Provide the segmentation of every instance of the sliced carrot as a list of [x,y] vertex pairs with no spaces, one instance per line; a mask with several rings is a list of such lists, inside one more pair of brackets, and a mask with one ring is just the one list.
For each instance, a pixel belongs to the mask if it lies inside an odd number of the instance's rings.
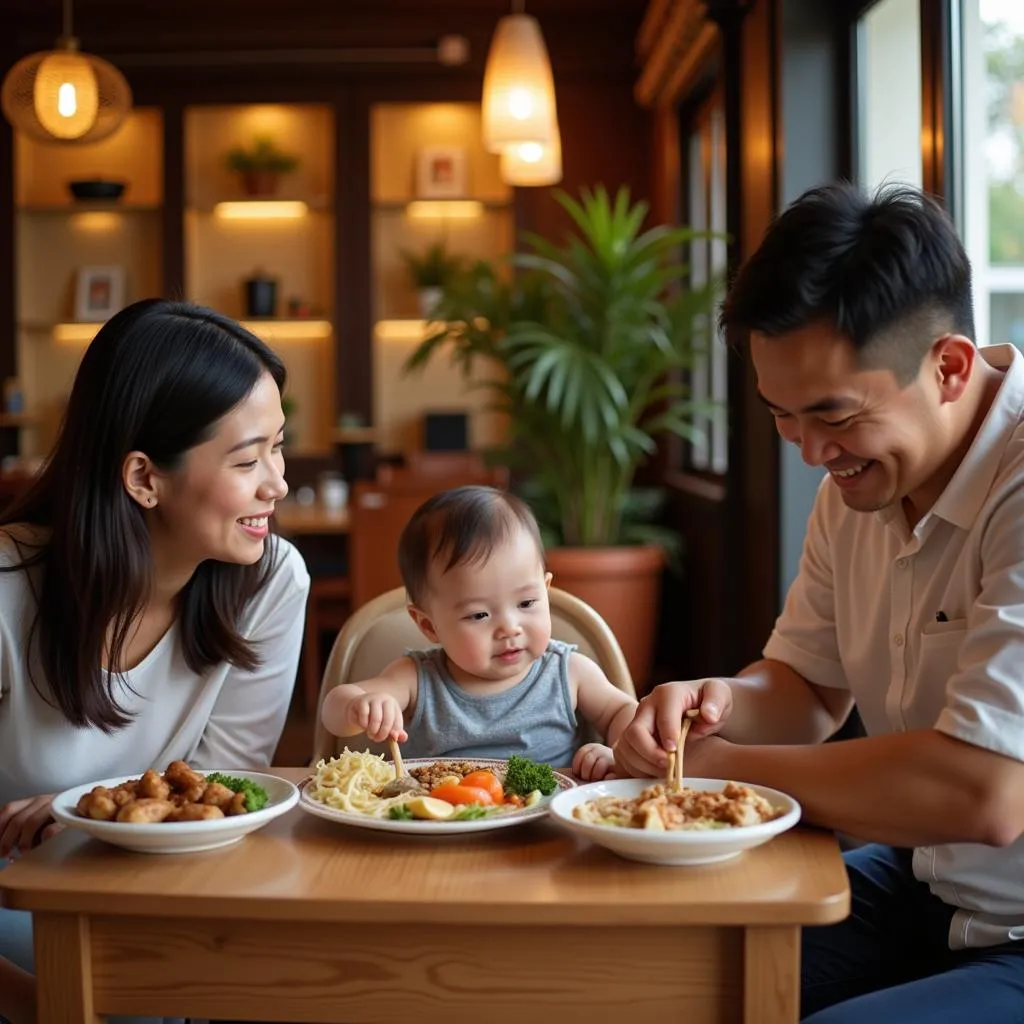
[[494,804],[494,800],[488,790],[481,788],[447,783],[436,787],[431,791],[430,796],[437,799],[442,800],[454,805],[476,804],[490,806]]

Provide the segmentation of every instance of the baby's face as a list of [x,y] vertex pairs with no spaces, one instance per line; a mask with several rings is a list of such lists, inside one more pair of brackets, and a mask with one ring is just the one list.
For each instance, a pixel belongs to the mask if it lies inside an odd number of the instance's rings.
[[446,572],[431,570],[428,594],[419,624],[429,638],[445,647],[456,681],[470,682],[481,680],[505,681],[525,675],[533,661],[543,653],[551,638],[551,621],[547,587],[551,575],[546,575],[536,543],[525,530],[520,530],[506,543],[493,551],[485,563],[462,564]]

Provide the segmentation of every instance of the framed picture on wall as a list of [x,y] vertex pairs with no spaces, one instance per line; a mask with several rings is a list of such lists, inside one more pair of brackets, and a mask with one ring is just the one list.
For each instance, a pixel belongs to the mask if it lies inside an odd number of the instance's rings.
[[417,156],[416,192],[419,199],[448,199],[466,197],[468,190],[466,154],[465,148],[456,146],[433,146],[420,149]]
[[82,267],[78,272],[75,296],[75,320],[89,322],[105,321],[124,307],[124,289],[125,277],[123,267],[117,266]]

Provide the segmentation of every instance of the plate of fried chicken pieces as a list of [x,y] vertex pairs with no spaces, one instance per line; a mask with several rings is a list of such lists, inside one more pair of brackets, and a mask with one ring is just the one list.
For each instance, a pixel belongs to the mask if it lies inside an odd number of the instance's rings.
[[162,772],[152,769],[135,776],[111,778],[69,789],[53,798],[52,816],[63,825],[84,830],[97,839],[140,853],[184,853],[208,850],[234,843],[289,810],[298,801],[298,789],[292,783],[268,774],[246,771],[198,772],[183,761],[174,761]]

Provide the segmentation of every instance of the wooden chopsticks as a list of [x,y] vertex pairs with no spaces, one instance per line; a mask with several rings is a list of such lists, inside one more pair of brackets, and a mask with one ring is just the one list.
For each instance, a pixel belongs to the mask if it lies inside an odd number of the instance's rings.
[[670,793],[675,793],[681,791],[683,784],[684,745],[688,732],[693,720],[699,716],[699,709],[691,709],[686,712],[681,723],[676,750],[669,752],[669,758],[666,773],[666,790]]

